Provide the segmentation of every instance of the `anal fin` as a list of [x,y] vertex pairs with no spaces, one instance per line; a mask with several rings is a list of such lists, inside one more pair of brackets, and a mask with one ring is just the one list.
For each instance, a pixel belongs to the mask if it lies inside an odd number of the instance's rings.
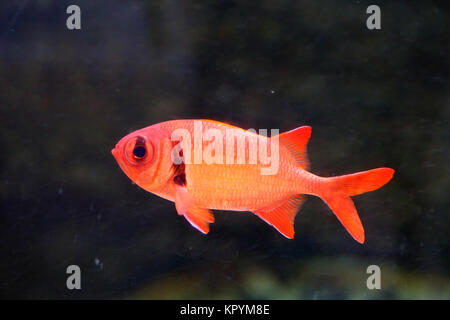
[[188,192],[185,186],[175,184],[175,204],[177,211],[179,215],[183,215],[188,221],[191,225],[201,232],[205,234],[209,233],[209,223],[214,223],[214,217],[211,211],[207,209],[196,206],[191,196]]
[[257,210],[253,212],[266,222],[271,225],[287,238],[292,239],[294,238],[294,220],[297,213],[303,203],[306,199],[306,195],[295,195],[284,202],[280,205]]

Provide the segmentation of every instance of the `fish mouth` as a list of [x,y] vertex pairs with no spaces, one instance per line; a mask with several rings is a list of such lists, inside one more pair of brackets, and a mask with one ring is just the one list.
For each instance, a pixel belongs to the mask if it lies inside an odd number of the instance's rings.
[[118,152],[117,148],[113,148],[111,151],[111,153],[117,160]]
[[126,166],[122,163],[119,150],[118,150],[117,146],[111,150],[111,153],[115,159],[117,163],[122,170],[122,171],[126,172]]

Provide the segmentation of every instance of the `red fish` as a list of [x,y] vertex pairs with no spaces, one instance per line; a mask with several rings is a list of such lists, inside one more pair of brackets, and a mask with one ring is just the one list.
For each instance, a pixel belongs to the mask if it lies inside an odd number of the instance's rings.
[[[318,196],[327,204],[353,238],[360,243],[364,243],[365,235],[363,227],[353,202],[350,197],[378,189],[392,179],[395,170],[388,168],[379,168],[357,173],[334,177],[320,177],[309,172],[309,163],[307,155],[307,143],[311,134],[311,127],[305,126],[270,137],[212,120],[174,120],[156,124],[130,133],[119,141],[112,152],[120,167],[128,177],[143,189],[174,202],[177,212],[188,220],[190,224],[205,234],[209,232],[209,224],[215,222],[211,209],[238,211],[251,211],[288,238],[294,238],[294,218],[308,195]],[[267,150],[270,145],[270,158]],[[262,157],[267,152],[266,158]]]

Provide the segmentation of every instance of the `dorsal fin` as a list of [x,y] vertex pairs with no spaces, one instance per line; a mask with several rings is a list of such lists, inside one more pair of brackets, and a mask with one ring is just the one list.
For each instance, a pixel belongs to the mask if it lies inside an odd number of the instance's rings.
[[306,170],[309,170],[309,162],[307,154],[307,144],[309,139],[311,135],[311,127],[307,126],[303,126],[280,134],[279,137],[280,144],[285,146],[289,150],[291,154],[294,158],[298,166]]
[[280,206],[271,207],[254,211],[254,213],[266,222],[271,225],[287,238],[292,239],[294,238],[294,220],[297,213],[303,203],[306,199],[306,195],[296,195],[283,202]]

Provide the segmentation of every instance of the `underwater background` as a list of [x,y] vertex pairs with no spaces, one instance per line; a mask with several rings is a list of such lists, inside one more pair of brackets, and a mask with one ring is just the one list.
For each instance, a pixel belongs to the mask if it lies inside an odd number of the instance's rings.
[[[450,174],[449,1],[376,1],[381,8],[382,30],[367,30],[366,25],[368,1],[207,1],[81,0],[73,1],[0,1],[0,254],[0,298],[41,299],[244,299],[450,299],[450,230],[449,207]],[[174,204],[138,188],[121,171],[110,152],[118,140],[129,132],[158,122],[183,118],[209,118],[245,128],[290,130],[305,124],[313,127],[309,150],[312,172],[326,177],[386,166],[397,170],[393,180],[381,189],[353,198],[366,231],[366,242],[363,246],[354,241],[321,199],[310,197],[295,218],[295,240],[288,240],[253,214],[215,211],[216,221],[206,237],[177,215]],[[81,7],[81,30],[66,29],[66,8],[73,3]],[[81,266],[81,290],[66,289],[66,268],[73,264]],[[381,290],[369,290],[366,285],[368,265],[381,267]]]

